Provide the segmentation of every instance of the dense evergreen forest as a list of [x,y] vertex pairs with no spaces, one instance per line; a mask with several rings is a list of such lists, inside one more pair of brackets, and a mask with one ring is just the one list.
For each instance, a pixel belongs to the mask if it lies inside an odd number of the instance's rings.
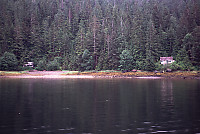
[[[53,70],[59,68],[69,70],[124,70],[136,69],[152,71],[160,68],[160,57],[172,56],[177,61],[170,66],[174,69],[187,70],[198,70],[200,67],[200,0],[0,0],[0,64],[1,70],[18,70],[26,62],[33,61],[38,70]],[[12,63],[7,63],[10,57]]]

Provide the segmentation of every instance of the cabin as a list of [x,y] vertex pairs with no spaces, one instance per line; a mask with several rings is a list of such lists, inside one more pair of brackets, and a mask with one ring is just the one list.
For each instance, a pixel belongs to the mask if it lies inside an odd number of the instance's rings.
[[27,62],[27,64],[24,64],[24,67],[33,67],[33,62]]
[[175,60],[173,60],[173,57],[160,57],[161,64],[164,65],[173,63]]

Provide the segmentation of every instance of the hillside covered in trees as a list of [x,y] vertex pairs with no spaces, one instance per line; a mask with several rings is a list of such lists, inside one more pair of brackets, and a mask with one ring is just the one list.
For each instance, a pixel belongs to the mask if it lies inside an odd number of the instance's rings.
[[152,71],[160,67],[159,61],[160,57],[172,56],[176,61],[171,67],[175,69],[186,70],[198,70],[200,67],[200,0],[0,0],[0,70],[7,70],[7,65],[5,67],[6,57],[14,57],[13,62],[13,68],[9,70],[16,70],[26,62],[33,61],[39,70],[54,70],[60,67],[67,70],[118,70],[116,69],[125,70],[135,69]]

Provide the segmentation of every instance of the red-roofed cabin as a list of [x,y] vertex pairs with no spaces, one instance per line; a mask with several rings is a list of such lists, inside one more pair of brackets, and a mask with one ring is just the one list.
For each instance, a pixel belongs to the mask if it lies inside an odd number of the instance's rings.
[[160,60],[162,65],[169,64],[173,63],[175,60],[173,60],[173,57],[160,57]]

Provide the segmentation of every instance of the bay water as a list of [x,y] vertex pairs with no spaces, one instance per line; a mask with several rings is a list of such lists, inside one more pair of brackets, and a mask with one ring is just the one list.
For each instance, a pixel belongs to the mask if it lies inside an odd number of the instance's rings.
[[200,80],[168,79],[138,79],[126,78],[106,79],[102,78],[92,79],[23,79],[1,78],[0,81],[0,134],[85,134],[114,134],[161,133],[200,134]]

